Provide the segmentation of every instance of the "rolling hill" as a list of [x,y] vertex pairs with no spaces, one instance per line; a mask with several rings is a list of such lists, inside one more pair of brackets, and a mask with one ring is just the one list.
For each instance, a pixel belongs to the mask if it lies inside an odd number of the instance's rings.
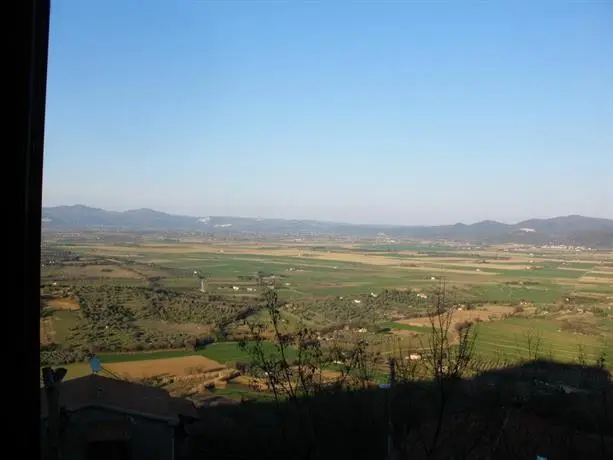
[[533,244],[553,243],[590,246],[596,248],[613,249],[613,219],[593,218],[575,215],[545,219],[532,219],[514,224],[506,224],[494,221],[484,221],[471,224],[458,223],[453,225],[424,226],[363,225],[307,220],[263,219],[225,216],[196,217],[173,215],[149,209],[138,209],[121,212],[111,211],[80,205],[43,208],[43,230],[63,230],[108,229],[139,231],[191,231],[218,234],[301,235],[342,235],[358,237],[365,237],[383,234],[390,237],[408,237],[490,243],[500,243],[511,242]]

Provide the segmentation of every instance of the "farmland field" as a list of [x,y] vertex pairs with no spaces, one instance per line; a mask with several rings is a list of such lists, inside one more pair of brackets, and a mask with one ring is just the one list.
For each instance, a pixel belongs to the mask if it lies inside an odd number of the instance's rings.
[[528,342],[532,341],[533,353],[544,358],[552,357],[558,360],[568,362],[577,361],[580,354],[584,354],[586,359],[594,363],[601,353],[611,356],[613,349],[612,335],[613,327],[612,321],[608,320],[603,326],[604,334],[579,334],[564,331],[560,322],[553,320],[526,318],[509,318],[501,321],[478,324],[477,330],[478,338],[476,342],[478,354],[489,357],[501,357],[509,359],[519,358],[530,359]]
[[185,356],[162,359],[152,359],[141,361],[115,362],[106,364],[105,368],[114,373],[127,378],[144,378],[165,375],[181,376],[198,371],[202,373],[221,370],[225,367],[217,362],[202,356]]
[[[489,306],[482,309],[476,310],[459,310],[454,313],[452,319],[452,326],[456,323],[467,321],[493,321],[499,319],[504,315],[512,313],[514,308],[510,307],[500,306]],[[432,324],[431,317],[419,317],[421,318],[416,318],[398,321],[399,324],[421,327],[428,327]]]
[[[371,242],[343,243],[321,239],[312,242],[274,241],[265,242],[216,240],[192,237],[170,243],[147,239],[138,243],[105,243],[101,232],[100,240],[83,238],[73,244],[68,238],[47,236],[47,246],[79,255],[78,259],[41,267],[45,304],[41,312],[41,346],[49,348],[45,356],[54,364],[66,363],[69,379],[89,373],[85,351],[92,341],[98,343],[98,354],[106,368],[114,374],[141,377],[168,374],[183,376],[198,361],[224,366],[251,360],[249,355],[238,347],[236,341],[249,331],[248,324],[271,322],[261,302],[263,294],[273,288],[283,303],[279,325],[288,332],[302,326],[317,330],[324,340],[338,329],[344,342],[366,338],[372,349],[385,353],[395,344],[409,350],[419,348],[431,329],[428,314],[433,293],[443,285],[456,308],[454,323],[473,321],[477,337],[475,353],[486,359],[518,360],[534,355],[535,342],[541,355],[568,362],[579,358],[594,360],[603,352],[613,357],[613,254],[609,252],[582,252],[533,248],[460,248],[441,243],[401,242],[395,244]],[[92,323],[90,311],[102,308],[116,324],[112,329]],[[206,336],[216,337],[208,345],[187,349],[185,343]],[[273,345],[265,342],[265,352],[273,352]]]

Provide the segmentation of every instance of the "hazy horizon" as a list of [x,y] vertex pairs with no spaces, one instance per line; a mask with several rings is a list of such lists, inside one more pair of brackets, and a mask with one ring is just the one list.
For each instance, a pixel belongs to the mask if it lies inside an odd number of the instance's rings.
[[212,215],[320,220],[365,224],[436,225],[493,220],[506,223],[570,215],[613,218],[613,28],[613,4],[602,2],[517,4],[377,3],[166,2],[159,0],[137,3],[114,0],[98,4],[57,0],[52,9],[47,103],[43,203],[47,206],[80,203],[109,210],[149,208],[167,213],[200,217]]
[[[43,205],[48,208],[67,206],[67,207],[82,206],[99,209],[111,212],[123,212],[147,209],[172,215],[199,218],[203,218],[212,216],[249,218],[258,219],[271,219],[321,221],[332,222],[330,223],[365,225],[376,225],[423,226],[452,225],[459,223],[467,224],[468,225],[484,221],[463,221],[432,223],[424,222],[420,223],[400,222],[395,223],[376,221],[367,222],[363,221],[350,221],[319,219],[311,217],[282,217],[271,215],[236,215],[224,213],[218,214],[185,214],[174,212],[170,210],[157,209],[145,207],[123,208],[114,208],[114,209],[91,206],[83,203],[75,203],[71,204]],[[568,214],[547,216],[533,216],[515,221],[511,221],[493,220],[497,222],[512,225],[531,219],[548,219],[578,215],[573,213]],[[613,220],[613,216],[597,216],[581,215],[581,217],[606,219]]]

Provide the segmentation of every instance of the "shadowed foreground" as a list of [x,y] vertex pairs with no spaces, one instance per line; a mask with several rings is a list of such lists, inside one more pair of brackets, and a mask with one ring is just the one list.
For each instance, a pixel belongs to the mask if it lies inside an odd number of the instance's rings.
[[[539,455],[552,459],[613,459],[613,387],[610,373],[602,368],[562,364],[546,361],[533,361],[522,365],[483,373],[473,379],[439,382],[399,384],[390,390],[375,388],[346,391],[327,390],[309,398],[279,402],[256,402],[201,408],[201,421],[189,427],[189,441],[183,453],[187,458],[248,459],[261,458],[278,459],[382,459],[387,458],[436,459],[465,458],[534,459]],[[388,455],[388,433],[393,447],[392,455]]]

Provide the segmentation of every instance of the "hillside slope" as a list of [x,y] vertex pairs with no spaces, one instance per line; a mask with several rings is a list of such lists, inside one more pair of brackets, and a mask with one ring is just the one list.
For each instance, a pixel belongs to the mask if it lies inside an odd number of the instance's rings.
[[458,223],[453,225],[433,226],[412,226],[366,225],[304,220],[264,219],[224,216],[195,217],[174,215],[148,209],[141,209],[118,212],[78,205],[43,208],[43,230],[80,229],[107,229],[174,231],[193,231],[217,234],[303,235],[344,235],[358,237],[365,237],[383,234],[392,237],[407,237],[491,243],[511,242],[533,244],[556,243],[613,249],[613,219],[593,218],[575,215],[545,219],[530,219],[513,225],[492,221],[485,221],[469,224]]

